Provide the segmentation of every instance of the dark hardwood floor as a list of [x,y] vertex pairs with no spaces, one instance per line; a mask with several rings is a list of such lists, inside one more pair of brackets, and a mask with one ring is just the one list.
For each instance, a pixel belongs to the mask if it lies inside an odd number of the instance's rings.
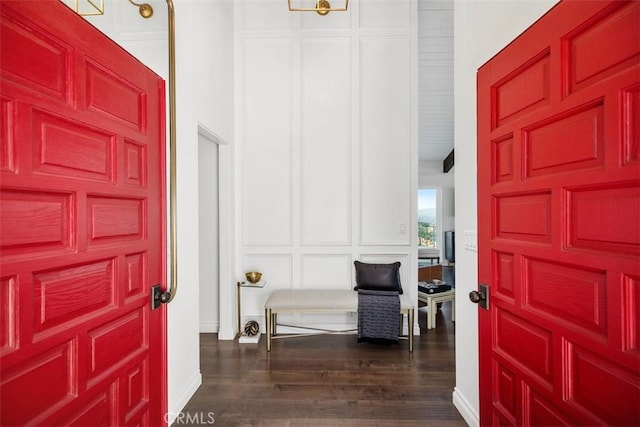
[[173,425],[264,426],[467,426],[451,402],[455,379],[454,342],[454,325],[450,316],[450,303],[445,303],[438,313],[436,329],[426,331],[426,307],[419,308],[419,318],[422,334],[415,339],[413,355],[407,351],[407,340],[389,347],[357,342],[355,335],[329,335],[275,340],[270,355],[266,351],[263,337],[258,345],[250,344],[239,345],[237,341],[218,341],[215,334],[201,334],[201,365],[203,383]]

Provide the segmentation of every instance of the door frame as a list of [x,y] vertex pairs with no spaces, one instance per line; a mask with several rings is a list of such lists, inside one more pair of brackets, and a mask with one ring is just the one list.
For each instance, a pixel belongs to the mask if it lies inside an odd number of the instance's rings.
[[236,334],[234,327],[235,314],[232,308],[236,306],[232,276],[233,272],[231,267],[234,261],[233,253],[234,249],[232,238],[233,223],[232,204],[233,200],[232,195],[232,162],[231,157],[232,147],[229,142],[212,131],[202,123],[198,121],[198,135],[218,145],[218,218],[219,226],[218,241],[219,255],[218,259],[219,265],[218,272],[219,294],[219,316],[220,320],[218,334],[218,338],[222,340],[234,339]]

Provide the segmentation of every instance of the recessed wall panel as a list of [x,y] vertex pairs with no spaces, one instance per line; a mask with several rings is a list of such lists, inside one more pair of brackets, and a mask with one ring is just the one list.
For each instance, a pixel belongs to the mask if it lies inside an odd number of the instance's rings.
[[302,241],[304,245],[333,244],[349,244],[351,236],[351,149],[351,91],[350,39],[302,39],[302,138],[301,161],[301,217]]
[[[546,316],[550,316],[558,323],[570,327],[575,326],[586,329],[598,335],[604,336],[607,332],[607,277],[605,271],[594,270],[555,263],[550,261],[526,259],[526,280],[524,284],[524,306]],[[572,295],[566,299],[565,295]]]
[[292,178],[292,50],[291,41],[286,39],[248,39],[243,41],[242,52],[244,62],[242,79],[243,117],[242,137],[243,141],[242,154],[242,187],[243,241],[245,245],[290,245],[292,241]]
[[103,260],[99,261],[57,270],[34,273],[33,278],[34,305],[33,309],[38,315],[34,320],[36,330],[43,330],[62,323],[75,320],[90,313],[98,311],[102,312],[115,304],[115,268],[113,260]]
[[551,240],[551,192],[513,195],[496,196],[494,200],[495,204],[496,216],[494,227],[496,236],[507,239],[521,240],[548,244]]
[[[353,0],[351,0],[350,5],[346,12],[342,11],[338,12],[330,12],[329,14],[322,16],[316,13],[301,13],[300,17],[302,29],[319,30],[350,29],[351,25],[351,16],[353,9]],[[317,0],[293,0],[294,2],[305,3],[313,8],[315,5]],[[345,0],[338,0],[330,2],[332,7],[343,7]]]
[[115,135],[101,132],[81,123],[75,123],[43,113],[34,113],[33,121],[34,149],[34,168],[37,172],[77,178],[83,178],[101,181],[113,181],[115,177]]
[[[367,0],[358,3],[360,12],[359,21],[359,27],[364,28],[409,28],[411,21],[411,2],[408,0]],[[335,0],[339,2],[344,0]]]
[[569,80],[569,91],[573,92],[630,67],[637,66],[640,59],[640,37],[638,37],[638,22],[640,22],[640,4],[635,2],[622,3],[606,8],[595,17],[580,27],[566,38],[564,42],[568,54],[566,56]]
[[262,279],[267,284],[262,288],[244,288],[241,290],[242,316],[252,316],[261,321],[264,319],[264,305],[267,299],[272,292],[279,289],[296,289],[300,288],[300,281],[293,281],[293,256],[289,254],[244,254],[242,262],[242,272],[258,271],[263,273]]
[[406,244],[416,241],[407,231],[410,227],[411,198],[415,196],[408,191],[411,187],[410,139],[411,135],[411,104],[410,41],[408,37],[362,39],[360,45],[360,191],[361,200],[360,213],[361,245]]
[[296,13],[301,12],[289,12],[287,1],[278,3],[273,1],[255,0],[246,0],[248,1],[237,2],[237,7],[240,13],[241,19],[241,28],[244,30],[254,31],[259,30],[290,30]]
[[525,149],[523,162],[526,166],[525,173],[527,177],[532,177],[557,173],[564,173],[604,165],[604,106],[599,103],[595,105],[586,106],[524,129],[524,141]]
[[628,214],[640,210],[640,194],[636,183],[620,183],[604,187],[586,188],[571,190],[567,190],[568,210],[568,243],[571,248],[581,249],[609,253],[613,252],[637,256],[640,255],[640,222],[636,216]]
[[352,289],[352,274],[353,264],[351,260],[351,255],[343,254],[336,255],[328,254],[306,254],[302,256],[302,281],[301,288],[306,289]]
[[[637,369],[630,371],[621,367],[614,365],[611,360],[605,360],[588,350],[571,343],[566,343],[567,353],[567,362],[565,367],[568,381],[565,399],[569,404],[573,405],[597,418],[604,425],[640,425],[640,411],[638,411],[638,402],[640,402],[640,376]],[[603,386],[606,386],[606,392],[603,392]]]
[[494,319],[495,337],[494,350],[523,370],[528,372],[541,381],[545,386],[550,386],[553,376],[552,335],[550,331],[533,324],[524,319],[494,306]]

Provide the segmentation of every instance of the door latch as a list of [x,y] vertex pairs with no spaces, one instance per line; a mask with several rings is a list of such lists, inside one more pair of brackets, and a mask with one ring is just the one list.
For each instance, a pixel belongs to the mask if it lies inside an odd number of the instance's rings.
[[154,310],[161,306],[160,305],[169,301],[169,292],[163,292],[159,283],[151,287],[151,309]]
[[481,283],[478,291],[470,291],[469,296],[470,301],[477,304],[485,310],[489,310],[489,286]]

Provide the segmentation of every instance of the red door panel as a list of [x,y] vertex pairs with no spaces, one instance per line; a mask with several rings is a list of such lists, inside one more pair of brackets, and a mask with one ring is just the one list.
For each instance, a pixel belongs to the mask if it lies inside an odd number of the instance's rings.
[[58,1],[0,1],[0,86],[0,234],[0,354],[1,358],[0,425],[164,425],[166,409],[165,308],[150,309],[150,286],[165,282],[164,107],[164,81]]
[[640,178],[640,2],[563,0],[478,71],[478,128],[479,280],[490,288],[490,310],[479,309],[481,425],[640,425]]

